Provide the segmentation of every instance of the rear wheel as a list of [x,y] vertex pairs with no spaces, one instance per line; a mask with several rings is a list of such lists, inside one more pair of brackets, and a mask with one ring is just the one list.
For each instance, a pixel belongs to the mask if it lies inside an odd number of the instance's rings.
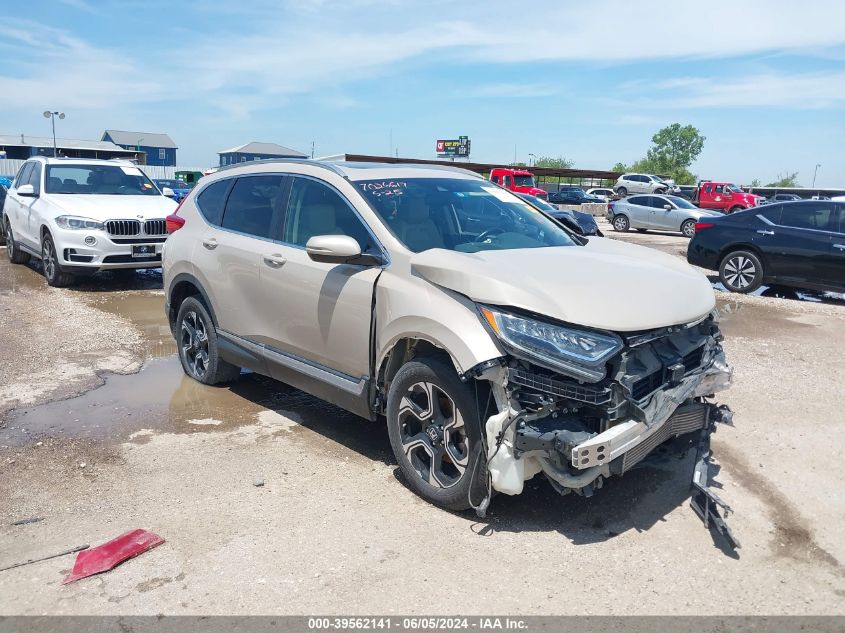
[[625,232],[629,230],[630,226],[629,219],[624,215],[618,214],[614,216],[612,223],[615,230],[619,232]]
[[231,381],[239,377],[240,369],[219,357],[218,339],[211,317],[204,305],[194,297],[188,297],[182,302],[178,313],[176,334],[180,361],[186,374],[203,384],[212,385]]
[[684,236],[690,238],[694,236],[696,231],[695,226],[696,223],[695,220],[689,219],[682,223],[681,227],[681,231]]
[[740,206],[735,206],[731,208],[730,208],[728,212],[729,213],[735,213],[744,210],[744,207]]
[[402,366],[389,386],[387,406],[387,421],[390,443],[400,468],[410,488],[420,496],[433,504],[452,510],[463,510],[470,507],[469,497],[477,458],[483,460],[479,418],[472,387],[460,381],[454,368],[443,360],[432,358],[418,358]]
[[42,242],[42,256],[43,272],[48,285],[55,287],[66,287],[72,284],[74,280],[74,276],[61,270],[54,243],[51,236],[47,233]]
[[7,217],[5,224],[5,232],[7,251],[7,255],[11,263],[18,264],[25,264],[30,260],[30,256],[28,253],[22,252],[16,244],[12,228],[10,222]]
[[720,280],[727,289],[733,292],[742,293],[752,292],[759,288],[763,279],[763,267],[758,257],[753,253],[746,251],[734,251],[725,256],[720,263],[719,270]]
[[624,187],[619,187],[616,191],[617,194],[621,196],[626,196],[627,194],[628,193],[626,188]]

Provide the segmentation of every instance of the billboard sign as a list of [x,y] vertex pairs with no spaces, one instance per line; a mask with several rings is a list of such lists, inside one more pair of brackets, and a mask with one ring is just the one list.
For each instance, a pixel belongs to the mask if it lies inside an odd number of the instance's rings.
[[457,139],[447,140],[437,140],[436,145],[436,152],[438,157],[447,158],[461,157],[466,158],[470,156],[470,142],[467,136],[461,136]]

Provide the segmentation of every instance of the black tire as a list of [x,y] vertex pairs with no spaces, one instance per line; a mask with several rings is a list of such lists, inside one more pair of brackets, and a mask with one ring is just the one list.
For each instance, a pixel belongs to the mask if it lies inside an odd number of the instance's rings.
[[719,264],[719,276],[723,285],[732,292],[743,293],[749,293],[758,289],[762,283],[764,275],[763,266],[756,254],[748,251],[739,250],[728,253]]
[[664,188],[659,188],[654,191],[655,194],[659,194],[661,195],[666,194],[667,190]]
[[4,231],[6,237],[7,255],[10,262],[14,264],[27,264],[31,258],[29,254],[20,250],[15,241],[13,231],[10,223],[7,217],[5,224]]
[[70,285],[74,282],[75,278],[72,274],[61,271],[55,246],[51,236],[47,233],[42,240],[42,260],[43,272],[48,285],[55,287],[66,287]]
[[[401,367],[390,384],[387,400],[387,423],[390,442],[396,459],[409,487],[419,496],[433,504],[451,510],[460,511],[471,507],[468,497],[473,483],[473,471],[478,470],[480,474],[486,473],[486,463],[475,468],[478,458],[483,460],[479,418],[472,384],[462,383],[451,364],[435,358],[417,358]],[[473,488],[473,499],[477,504],[484,495]],[[436,408],[430,405],[436,397]]]
[[194,297],[187,297],[180,306],[177,317],[175,333],[179,357],[184,371],[187,375],[203,384],[212,385],[233,381],[240,375],[240,368],[220,358],[216,331],[209,313],[203,303]]
[[744,210],[745,208],[741,206],[734,206],[728,210],[728,214],[730,214],[738,212]]
[[683,235],[688,238],[692,238],[695,234],[695,227],[696,221],[692,219],[688,219],[683,222],[680,229]]
[[614,230],[618,232],[627,232],[630,227],[630,223],[628,218],[623,214],[616,214],[613,218],[612,223]]
[[619,196],[623,196],[623,197],[627,195],[627,189],[624,187],[619,187],[616,191],[616,192]]

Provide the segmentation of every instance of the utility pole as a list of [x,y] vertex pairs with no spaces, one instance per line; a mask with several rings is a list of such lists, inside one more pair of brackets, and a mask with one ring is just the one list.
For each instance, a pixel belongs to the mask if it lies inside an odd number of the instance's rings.
[[814,171],[814,174],[812,184],[812,188],[816,187],[815,186],[816,177],[818,169],[821,165],[822,164],[816,164]]
[[315,153],[315,142],[316,141],[312,140],[311,153],[311,159],[314,159]]

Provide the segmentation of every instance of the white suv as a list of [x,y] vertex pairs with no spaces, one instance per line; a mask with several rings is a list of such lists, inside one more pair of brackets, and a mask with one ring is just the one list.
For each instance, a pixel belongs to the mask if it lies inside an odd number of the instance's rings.
[[623,196],[634,193],[656,193],[660,194],[665,193],[670,189],[670,185],[657,176],[642,174],[624,174],[615,182],[614,189],[618,195]]
[[156,268],[161,265],[161,249],[166,238],[165,217],[177,207],[176,203],[164,195],[136,165],[125,161],[34,157],[23,164],[7,194],[1,219],[10,261],[25,264],[32,256],[43,259],[44,275],[51,286],[68,286],[76,275],[89,275],[104,269]]
[[269,375],[366,418],[384,418],[395,457],[411,488],[429,501],[455,510],[473,506],[483,513],[492,491],[519,494],[525,480],[542,473],[560,493],[591,494],[608,477],[625,473],[668,438],[693,433],[700,450],[693,505],[712,518],[716,501],[706,490],[707,440],[715,422],[728,414],[707,399],[729,385],[731,377],[721,347],[713,290],[705,276],[670,255],[617,241],[580,237],[512,193],[468,171],[434,166],[333,163],[276,160],[226,167],[203,179],[166,223],[170,232],[162,255],[166,309],[185,373],[206,385],[235,380],[242,368]]

